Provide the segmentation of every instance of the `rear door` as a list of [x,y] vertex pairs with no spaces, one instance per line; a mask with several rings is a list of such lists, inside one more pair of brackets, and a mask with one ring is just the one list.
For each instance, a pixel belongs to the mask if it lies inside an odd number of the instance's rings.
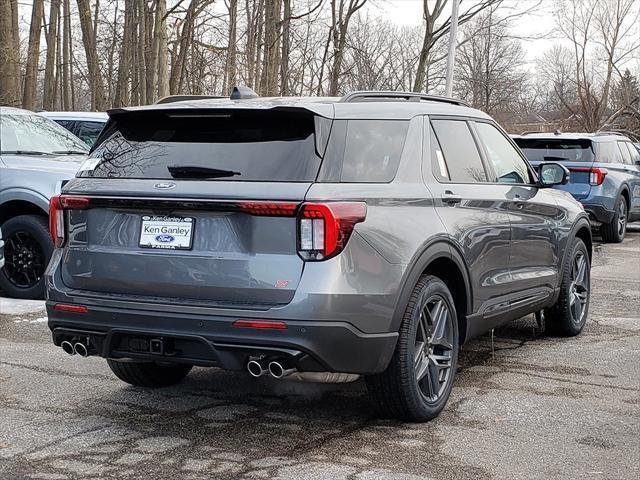
[[631,193],[630,197],[631,201],[630,209],[630,213],[634,220],[640,217],[640,154],[630,141],[619,141],[618,145],[623,156],[624,165],[624,169],[627,174],[627,183]]
[[321,152],[316,148],[315,115],[306,110],[292,111],[215,110],[195,112],[147,112],[116,115],[103,138],[75,179],[65,187],[65,194],[88,198],[85,206],[67,211],[68,240],[64,250],[62,277],[66,285],[85,294],[168,303],[178,299],[183,302],[218,306],[264,308],[289,303],[294,296],[303,268],[303,262],[297,253],[296,209],[316,176],[321,162]]
[[510,200],[506,198],[504,189],[495,187],[489,183],[488,173],[467,121],[459,118],[431,117],[431,122],[426,122],[425,138],[429,140],[429,146],[432,172],[437,181],[427,183],[434,197],[437,213],[468,264],[473,290],[474,311],[489,317],[494,313],[501,313],[509,306],[503,302],[505,294],[510,291],[509,259],[511,239],[511,229],[508,211]]

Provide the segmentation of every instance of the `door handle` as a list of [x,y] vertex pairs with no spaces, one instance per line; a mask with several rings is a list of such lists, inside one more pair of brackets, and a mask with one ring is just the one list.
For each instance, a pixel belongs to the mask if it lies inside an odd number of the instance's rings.
[[445,190],[441,197],[442,201],[446,204],[453,205],[461,202],[461,196],[457,194],[456,194],[449,190]]

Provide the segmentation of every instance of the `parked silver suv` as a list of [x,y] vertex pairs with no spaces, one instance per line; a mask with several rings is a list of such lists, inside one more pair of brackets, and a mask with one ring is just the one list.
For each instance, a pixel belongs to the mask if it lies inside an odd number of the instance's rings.
[[135,385],[155,387],[177,383],[196,365],[248,371],[254,376],[343,379],[362,374],[384,414],[420,422],[437,416],[449,398],[460,344],[473,336],[532,312],[544,311],[547,330],[566,336],[580,333],[589,313],[591,234],[588,218],[579,203],[564,193],[547,187],[567,181],[567,168],[553,162],[542,165],[539,180],[520,151],[488,115],[449,99],[411,93],[359,92],[340,98],[254,98],[236,89],[230,100],[195,100],[110,111],[109,122],[81,171],[52,202],[52,232],[57,246],[47,273],[47,309],[54,342],[70,354],[103,356],[118,378]]
[[71,133],[56,123],[26,110],[0,106],[0,220],[5,242],[5,267],[0,269],[0,291],[15,298],[44,298],[44,284],[43,275],[54,246],[49,236],[48,211],[50,197],[59,191],[61,184],[74,176],[77,169],[88,151],[87,146]]

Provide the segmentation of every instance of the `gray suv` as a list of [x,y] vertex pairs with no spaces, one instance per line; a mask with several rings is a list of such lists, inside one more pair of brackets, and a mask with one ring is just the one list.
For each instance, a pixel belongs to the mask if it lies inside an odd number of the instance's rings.
[[552,162],[542,165],[539,179],[510,138],[485,114],[447,98],[400,92],[356,92],[341,98],[254,98],[237,89],[230,99],[185,101],[109,111],[110,120],[81,171],[52,202],[52,232],[57,247],[47,271],[47,310],[54,343],[70,354],[103,356],[117,377],[134,385],[157,387],[178,383],[195,365],[247,371],[251,374],[342,382],[361,374],[383,414],[415,421],[430,420],[442,410],[450,394],[460,345],[473,336],[532,312],[542,312],[547,330],[559,335],[576,335],[583,329],[589,311],[591,242],[589,219],[577,201],[564,193],[547,187],[567,181],[567,168]]

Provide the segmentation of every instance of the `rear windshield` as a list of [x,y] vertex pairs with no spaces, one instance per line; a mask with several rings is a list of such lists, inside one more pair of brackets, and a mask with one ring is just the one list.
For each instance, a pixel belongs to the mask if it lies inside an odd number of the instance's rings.
[[307,182],[315,180],[321,161],[316,150],[314,128],[317,118],[309,112],[237,110],[209,112],[190,111],[186,113],[174,111],[160,114],[156,112],[143,112],[123,115],[110,125],[104,134],[105,138],[93,151],[85,169],[78,173],[82,177],[166,179],[175,178],[198,180]]
[[593,162],[594,158],[591,140],[550,139],[516,138],[515,141],[520,147],[529,161],[551,161],[588,162]]

